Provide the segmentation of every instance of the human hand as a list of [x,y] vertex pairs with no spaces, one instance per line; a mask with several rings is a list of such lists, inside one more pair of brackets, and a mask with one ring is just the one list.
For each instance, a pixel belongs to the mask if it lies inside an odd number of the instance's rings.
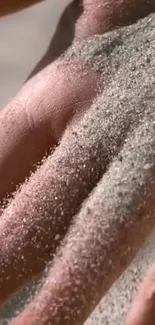
[[[145,136],[146,120],[141,122],[135,113],[130,119],[128,115],[116,115],[113,121],[108,119],[95,108],[90,108],[93,100],[102,92],[109,80],[105,81],[100,70],[90,69],[89,62],[85,65],[79,53],[62,57],[46,68],[24,85],[15,99],[1,112],[0,149],[0,176],[1,182],[0,191],[1,201],[7,194],[11,195],[16,186],[24,182],[25,177],[35,170],[35,172],[15,195],[8,206],[2,213],[0,227],[0,262],[1,267],[0,292],[1,304],[14,292],[33,277],[43,270],[47,262],[51,261],[61,239],[65,236],[61,249],[47,275],[47,280],[33,302],[12,324],[54,324],[82,324],[99,300],[105,293],[127,265],[142,241],[150,230],[154,221],[145,219],[148,205],[150,213],[155,209],[152,203],[154,193],[153,188],[145,206],[141,203],[140,196],[146,201],[146,192],[139,183],[135,183],[135,179],[128,179],[127,193],[133,186],[136,199],[134,214],[136,219],[133,225],[127,223],[128,237],[122,222],[121,229],[118,220],[117,209],[124,205],[125,197],[118,197],[122,189],[115,185],[117,180],[119,186],[127,166],[135,159],[135,167],[131,166],[135,177],[139,167],[143,169],[136,160],[138,149],[141,156],[142,154],[138,141],[142,138],[137,133],[137,127],[142,128]],[[133,22],[140,17],[145,15],[155,9],[153,1],[141,6],[139,1],[124,1],[121,5],[117,2],[105,2],[97,0],[95,4],[91,1],[84,1],[82,11],[75,25],[75,39],[81,40],[97,33],[101,34],[110,29]],[[137,136],[136,152],[126,157],[122,164],[121,151],[126,155],[128,142]],[[36,166],[46,154],[50,157],[41,162],[41,167],[36,170]],[[137,124],[133,124],[133,133],[127,134],[134,119]],[[137,219],[141,205],[141,222]],[[123,166],[118,171],[116,167],[119,162]],[[143,148],[148,144],[143,137]],[[129,201],[132,208],[133,193]],[[116,195],[110,198],[111,190]],[[103,122],[105,118],[108,123],[103,126]],[[100,129],[98,138],[97,124]],[[115,156],[118,161],[112,163]],[[141,224],[141,233],[137,234]],[[43,59],[42,66],[47,65]],[[146,151],[144,160],[148,159]],[[133,216],[130,210],[129,219]],[[130,235],[134,236],[131,243]],[[149,139],[151,145],[154,139]],[[86,198],[86,203],[80,206]],[[70,10],[75,8],[73,3]],[[131,248],[127,251],[128,243]],[[120,253],[121,265],[118,258]],[[149,172],[153,172],[150,166]]]
[[140,287],[138,293],[133,302],[130,309],[125,325],[153,325],[155,322],[155,290],[155,265],[153,265],[149,271],[144,282]]

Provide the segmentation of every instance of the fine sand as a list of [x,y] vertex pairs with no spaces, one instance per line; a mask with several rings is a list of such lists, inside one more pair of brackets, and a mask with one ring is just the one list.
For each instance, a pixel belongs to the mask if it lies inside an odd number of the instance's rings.
[[91,316],[85,324],[86,325],[111,325],[115,324],[120,325],[124,325],[123,321],[130,306],[130,304],[137,291],[139,285],[143,280],[149,268],[154,262],[155,233],[153,230],[151,234],[147,239],[132,263],[120,278],[113,286],[107,295],[102,299],[100,303],[92,314]]
[[[97,226],[103,225],[105,239],[109,241],[110,248],[98,238],[93,238],[101,251],[104,246],[103,255],[109,252],[109,264],[107,268],[112,273],[108,285],[110,285],[127,265],[138,249],[144,242],[146,234],[150,232],[154,222],[153,217],[154,211],[153,207],[147,217],[143,212],[139,217],[139,211],[144,208],[150,189],[150,180],[154,188],[155,151],[155,114],[154,109],[155,87],[155,78],[154,74],[155,62],[154,54],[155,50],[155,15],[151,15],[147,18],[142,20],[135,25],[121,29],[103,36],[96,36],[86,42],[78,43],[71,48],[64,56],[68,61],[80,58],[84,65],[101,73],[104,86],[104,90],[90,110],[78,124],[69,142],[72,155],[72,168],[67,175],[68,179],[67,188],[71,188],[73,181],[72,172],[77,172],[76,177],[79,183],[83,185],[83,192],[90,186],[86,184],[87,180],[96,182],[101,179],[93,194],[80,212],[81,220],[85,218],[88,230],[92,230]],[[153,261],[153,248],[154,244],[153,235],[147,240],[145,245],[130,267],[103,300],[86,324],[121,324],[132,296],[135,292],[138,284],[143,277],[148,267]],[[123,249],[117,246],[116,251],[110,249],[115,244],[123,244],[117,240],[118,229],[122,226],[124,245]],[[59,154],[60,149],[64,148],[64,157],[63,168],[68,168],[64,165],[67,160],[68,151],[63,140],[59,150],[55,155],[56,159]],[[61,198],[58,194],[58,198],[61,202],[60,208],[64,214],[69,204],[69,200],[63,208],[67,197]],[[102,177],[105,167],[110,164],[110,170]],[[87,218],[91,211],[93,217],[90,225]],[[107,219],[102,216],[103,211],[111,216]],[[2,318],[6,318],[8,311],[4,310]],[[89,164],[93,157],[98,159],[94,159],[90,169]],[[102,255],[99,263],[105,263]],[[77,193],[72,193],[72,202]],[[80,157],[75,162],[75,154]],[[99,225],[94,220],[95,213]],[[65,138],[71,135],[66,131]],[[79,162],[79,170],[75,165]],[[105,291],[109,287],[105,284]],[[128,238],[125,243],[126,233]],[[134,234],[134,239],[130,236]],[[135,247],[131,246],[134,242]],[[59,178],[60,182],[64,180]],[[87,169],[87,173],[83,171]]]

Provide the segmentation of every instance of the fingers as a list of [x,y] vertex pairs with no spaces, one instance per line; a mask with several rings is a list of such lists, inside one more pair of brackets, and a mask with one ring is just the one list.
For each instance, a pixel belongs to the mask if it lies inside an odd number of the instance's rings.
[[[127,266],[143,242],[144,239],[151,230],[155,222],[154,217],[155,206],[154,202],[155,186],[150,183],[150,178],[154,177],[155,168],[151,166],[154,161],[154,154],[152,149],[155,145],[154,127],[150,120],[145,120],[126,141],[123,148],[120,153],[124,159],[121,161],[116,158],[88,199],[82,206],[79,213],[74,217],[72,225],[66,237],[49,273],[44,285],[37,295],[32,303],[28,305],[24,312],[11,323],[11,325],[39,324],[44,325],[50,324],[57,325],[82,325],[91,312],[102,297]],[[146,164],[150,164],[150,168],[145,168]],[[150,146],[148,151],[148,138]]]
[[55,60],[71,45],[74,40],[76,24],[78,19],[82,13],[82,7],[80,3],[81,0],[74,0],[66,7],[59,21],[57,28],[48,48],[47,52],[45,54],[39,62],[33,71],[32,70],[31,76],[35,74],[49,64]]
[[[62,133],[69,118],[73,112],[74,102],[72,95],[74,91],[74,87],[77,88],[78,95],[79,97],[78,102],[82,102],[86,92],[90,96],[89,88],[85,78],[84,80],[80,79],[80,84],[84,85],[83,87],[79,86],[76,78],[78,78],[78,71],[75,76],[71,77],[71,83],[68,79],[66,88],[63,88],[62,83],[57,82],[58,78],[56,71],[60,73],[60,80],[65,80],[66,85],[67,75],[71,76],[71,71],[63,69],[61,78],[61,69],[53,67],[44,71],[42,75],[38,75],[35,79],[31,80],[28,85],[26,85],[14,101],[9,106],[9,107],[0,114],[1,129],[0,140],[0,150],[1,154],[0,159],[0,175],[1,179],[0,194],[0,200],[8,193],[12,192],[18,184],[23,181],[30,171],[34,170],[34,165],[40,161],[46,152],[55,144]],[[65,98],[62,99],[61,93],[62,89],[66,93]],[[51,89],[53,89],[56,95],[51,96]],[[57,124],[58,135],[54,134],[56,129]],[[25,164],[21,164],[21,160],[25,160]],[[44,81],[40,84],[40,78]],[[91,13],[86,7],[85,12],[89,11]],[[58,115],[60,120],[58,123]],[[90,9],[92,6],[90,2]],[[85,4],[88,5],[87,1]],[[151,7],[151,2],[149,2]]]
[[[50,151],[52,147],[58,142],[65,128],[67,123],[77,110],[81,112],[89,106],[95,94],[95,90],[97,87],[97,75],[92,72],[79,75],[78,64],[69,63],[63,61],[59,63],[58,62],[48,67],[25,85],[13,101],[0,114],[0,177],[1,181],[0,188],[0,199],[4,198],[6,194],[10,193],[28,176],[30,172],[34,170],[37,163],[40,162],[44,155]],[[72,71],[69,69],[72,64]]]
[[[37,78],[25,85],[17,96],[0,114],[0,126],[1,124],[0,133],[0,177],[1,181],[0,188],[0,199],[4,198],[6,194],[10,194],[15,189],[17,185],[25,179],[25,177],[29,175],[29,172],[34,170],[34,166],[41,160],[50,147],[55,144],[56,140],[52,131],[47,130],[46,119],[43,115],[44,108],[41,104],[42,100],[40,96],[44,96],[46,92],[46,87],[49,79],[48,76],[45,80],[44,87],[37,90],[37,87],[40,88],[38,84],[38,78]],[[35,112],[39,112],[36,120]]]
[[[68,53],[67,63],[63,66],[66,72],[65,79],[57,79],[57,83],[53,85],[52,99],[56,105],[55,97],[57,84],[61,85],[59,95],[61,100],[66,103],[65,109],[69,109],[69,114],[75,109],[75,114],[69,124],[60,144],[53,153],[29,180],[2,215],[0,225],[1,268],[0,272],[3,276],[0,283],[1,303],[13,292],[33,275],[42,270],[47,260],[51,259],[58,242],[53,239],[63,237],[74,215],[80,207],[81,202],[85,199],[101,177],[119,151],[125,140],[129,131],[135,129],[146,113],[152,121],[146,121],[146,126],[151,133],[154,119],[154,106],[152,102],[154,87],[149,83],[149,99],[142,105],[143,101],[142,94],[146,93],[145,83],[147,70],[147,80],[153,80],[153,69],[148,65],[145,72],[145,59],[150,50],[149,46],[145,50],[143,70],[141,79],[137,78],[136,72],[131,72],[137,61],[134,45],[133,36],[137,47],[141,45],[141,35],[143,35],[143,42],[147,38],[147,34],[142,33],[138,26],[139,34],[135,26],[131,32],[131,39],[122,36],[124,44],[119,44],[117,63],[121,68],[114,72],[115,62],[111,55],[109,60],[109,44],[105,36],[100,49],[105,49],[102,62],[98,65],[102,52],[98,51],[98,45],[93,40],[76,45]],[[90,107],[90,93],[93,97],[98,75],[91,70],[97,67],[98,70],[103,72],[101,83],[104,91],[100,99],[92,105],[91,109],[85,111],[83,119],[76,113]],[[55,122],[52,126],[56,138],[59,139],[60,135],[58,132],[64,128],[64,115],[58,114],[65,111],[60,110],[60,100]],[[71,63],[75,58],[83,62],[82,68],[77,71]],[[131,51],[131,61],[128,60],[128,56],[121,56],[122,47]],[[151,138],[146,138],[148,154],[154,137],[154,132]],[[70,87],[65,90],[66,97],[62,97],[67,80],[71,81]],[[45,107],[49,108],[50,104],[46,102],[47,96],[43,95]],[[90,73],[83,69],[84,66],[91,67]],[[92,55],[92,44],[95,52],[95,61]],[[124,73],[128,77],[124,86]],[[51,90],[49,81],[47,89],[49,94]],[[119,88],[121,92],[120,97],[117,92]],[[75,80],[70,77],[75,73]],[[73,69],[67,70],[68,65]],[[47,114],[47,121],[53,121],[48,118]],[[150,39],[150,45],[154,43]],[[123,80],[120,76],[123,72]],[[53,78],[53,74],[47,79]],[[37,261],[34,266],[33,260]],[[59,65],[57,71],[61,70]],[[39,84],[42,90],[42,83]],[[48,109],[44,113],[49,113]],[[124,158],[120,156],[120,161]],[[57,78],[60,74],[56,73]],[[137,193],[140,193],[138,188]]]
[[43,1],[44,0],[8,0],[4,1],[1,1],[0,8],[0,16],[3,16],[17,11],[23,9],[27,7]]
[[[70,149],[72,141],[71,133],[65,143],[60,145],[56,150],[36,172],[22,188],[1,216],[0,225],[0,243],[1,248],[0,257],[1,260],[0,264],[2,268],[0,272],[3,276],[0,281],[0,302],[4,301],[7,297],[26,281],[42,270],[46,262],[51,256],[58,242],[54,240],[57,234],[61,237],[66,229],[71,217],[89,190],[91,182],[86,183],[86,185],[80,193],[76,192],[73,195],[73,184],[76,180],[77,174],[72,174],[76,170],[74,166],[75,160],[70,164],[70,157],[68,154],[68,145]],[[41,101],[43,97],[45,101],[34,107],[34,113],[33,117],[37,126],[41,121],[47,122],[47,126],[44,130],[51,130],[51,137],[54,133],[56,139],[59,139],[69,118],[78,112],[76,120],[80,119],[80,113],[84,113],[89,107],[97,85],[97,77],[93,72],[84,74],[79,76],[79,68],[77,73],[76,67],[72,65],[72,70],[70,74],[66,65],[64,65],[65,71],[58,65],[55,73],[48,68],[53,75],[47,73],[47,83],[44,91],[44,83],[39,83],[41,90],[36,89],[36,98],[42,92]],[[34,96],[30,87],[29,96],[24,97],[24,90],[21,96],[22,100],[29,98],[28,105],[34,104]],[[11,181],[14,175],[22,178],[21,169],[16,169],[16,174],[10,172],[9,176]],[[17,159],[20,157],[20,147],[18,147],[19,152],[14,155],[16,162],[20,168],[21,161]],[[22,156],[22,161],[30,163],[30,152],[27,158],[27,151],[24,151],[25,157]],[[72,144],[74,154],[73,157],[76,156],[77,152]],[[3,176],[4,168],[2,174],[4,182],[9,178]],[[11,163],[12,155],[8,162],[11,170]],[[38,139],[36,141],[36,148],[40,145]],[[35,266],[31,261],[36,258]],[[68,173],[68,183],[66,183],[66,176]],[[10,140],[7,145],[9,152]],[[62,213],[61,221],[58,222]],[[61,209],[63,206],[64,214]],[[51,101],[53,106],[51,110]],[[6,143],[4,148],[6,151]],[[64,92],[64,97],[61,96]],[[68,192],[68,185],[70,189]],[[29,149],[28,141],[27,145]],[[57,73],[58,68],[59,74]]]
[[[4,212],[1,218],[0,227],[0,245],[1,247],[0,264],[2,268],[0,272],[2,275],[0,285],[1,303],[13,292],[22,285],[34,275],[41,271],[46,263],[52,256],[58,243],[57,238],[61,239],[83,200],[87,197],[89,193],[96,184],[113,158],[118,152],[123,144],[130,126],[134,127],[138,123],[137,119],[141,117],[140,111],[135,117],[135,110],[129,109],[129,102],[125,101],[123,105],[119,104],[117,96],[114,101],[114,105],[111,105],[111,96],[106,96],[106,89],[104,95],[87,111],[82,119],[75,115],[71,123],[66,130],[60,144],[53,153],[35,173],[23,187],[9,206]],[[93,82],[91,87],[90,80],[90,75],[86,73],[88,89],[83,87],[82,81],[77,84],[85,90],[84,98],[90,97],[88,90],[93,94]],[[128,92],[128,98],[130,102],[130,97]],[[86,100],[84,104],[89,104]],[[35,259],[35,264],[31,262]],[[58,125],[55,125],[58,131]]]
[[[91,18],[94,10],[94,19],[95,17],[94,27],[96,23],[101,27],[101,23],[104,24],[104,28],[107,30],[118,26],[125,25],[129,23],[134,22],[138,19],[143,17],[154,11],[155,9],[154,1],[152,0],[147,1],[143,0],[142,1],[138,0],[125,0],[116,2],[113,0],[104,1],[98,0],[93,1],[91,0],[83,0],[83,4],[85,12],[91,14],[87,16]],[[16,0],[10,1],[12,0],[7,0],[1,3],[0,10],[0,15],[5,15],[17,11],[34,4],[44,0]],[[79,0],[75,1],[75,5]],[[103,16],[101,13],[103,9]],[[89,20],[89,27],[91,28]]]
[[[51,259],[59,240],[65,233],[69,225],[72,218],[79,208],[81,203],[96,184],[102,175],[111,159],[118,151],[121,144],[121,139],[124,139],[130,122],[131,114],[124,116],[120,112],[120,107],[116,107],[116,113],[115,118],[109,121],[106,110],[98,110],[98,102],[85,114],[82,120],[78,118],[72,120],[72,124],[66,129],[60,144],[55,151],[44,163],[21,189],[12,202],[2,215],[0,225],[0,245],[1,249],[0,254],[0,272],[2,275],[0,279],[0,299],[1,303],[20,286],[30,279],[34,275],[41,271],[49,259]],[[121,131],[120,126],[123,117],[124,127]],[[93,93],[93,89],[89,86],[89,90]],[[82,88],[82,82],[77,84]],[[111,114],[114,108],[111,107]],[[109,135],[109,128],[112,130]],[[87,94],[85,89],[85,99]],[[31,262],[35,259],[35,263]]]
[[[93,141],[89,142],[85,146],[85,141],[90,134],[91,128],[85,130],[85,124],[78,131],[78,125],[75,130],[66,132],[59,147],[31,177],[28,183],[24,185],[13,201],[1,216],[0,229],[0,244],[1,248],[0,255],[0,272],[2,275],[0,279],[0,299],[1,303],[13,292],[22,285],[34,275],[41,271],[47,262],[52,256],[59,241],[64,234],[73,216],[77,211],[81,203],[86,197],[101,175],[106,165],[107,155],[104,151],[100,154],[104,155],[103,164],[100,164],[96,158],[96,152],[95,148],[98,144],[96,139],[93,146]],[[91,138],[94,138],[94,131]],[[35,263],[31,262],[35,259]]]
[[146,0],[121,0],[117,1],[111,0],[94,0],[96,1],[90,0],[83,0],[83,13],[79,19],[76,28],[75,36],[80,39],[81,39],[97,34],[101,34],[118,27],[128,25],[128,24],[135,23],[138,19],[142,18],[155,11],[155,4],[154,0],[144,1]]
[[153,266],[149,271],[146,278],[141,286],[135,299],[132,305],[128,316],[126,321],[126,325],[154,325],[155,321],[155,270],[155,265],[153,265]]
[[[1,201],[6,195],[11,195],[9,194],[17,188],[15,187],[21,183],[30,172],[34,170],[35,166],[41,159],[45,154],[46,150],[55,143],[55,139],[52,139],[46,131],[46,127],[41,126],[37,129],[33,123],[33,121],[30,117],[31,113],[27,113],[24,101],[23,102],[19,99],[15,99],[6,109],[1,112],[0,117],[0,126],[1,124],[0,133],[0,177],[1,181],[0,186],[0,197]],[[32,105],[32,111],[36,108]],[[37,101],[34,105],[37,105]],[[31,110],[31,107],[27,108]]]

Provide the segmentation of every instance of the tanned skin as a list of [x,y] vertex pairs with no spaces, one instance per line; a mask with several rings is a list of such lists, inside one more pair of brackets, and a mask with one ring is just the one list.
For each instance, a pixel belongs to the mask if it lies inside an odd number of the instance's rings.
[[[0,197],[1,203],[7,195],[11,196],[13,192],[35,168],[36,164],[57,145],[71,119],[73,128],[77,121],[76,112],[82,112],[89,108],[97,93],[97,85],[100,81],[100,75],[90,71],[82,77],[78,78],[78,69],[70,69],[70,64],[58,59],[52,63],[51,62],[61,54],[74,39],[84,39],[97,33],[101,34],[116,27],[136,22],[140,18],[144,17],[155,10],[155,4],[154,0],[147,1],[143,0],[111,0],[107,1],[101,0],[85,0],[81,1],[73,1],[66,10],[58,26],[57,37],[60,37],[62,30],[67,29],[66,39],[62,46],[60,41],[57,45],[57,54],[53,56],[53,47],[51,46],[39,64],[35,69],[33,74],[46,67],[27,82],[9,105],[0,112]],[[0,303],[2,304],[21,287],[42,271],[56,249],[56,245],[47,241],[46,236],[40,234],[41,251],[37,252],[35,242],[33,247],[29,247],[32,237],[31,230],[27,228],[28,234],[22,247],[21,243],[22,255],[15,262],[13,257],[19,255],[20,248],[16,242],[16,238],[11,235],[14,228],[14,233],[18,238],[18,225],[20,228],[20,220],[15,217],[17,211],[12,209],[12,216],[5,220],[5,210],[0,221],[0,274],[1,278],[0,285]],[[89,294],[90,287],[85,287],[87,300],[84,309],[81,308],[81,315],[74,313],[72,318],[67,317],[66,310],[70,313],[70,308],[80,310],[80,301],[76,300],[71,304],[72,291],[70,273],[62,273],[62,264],[58,262],[55,269],[50,270],[48,276],[49,284],[44,286],[35,299],[16,319],[12,321],[11,325],[81,325],[97,303],[98,299],[94,300],[92,307],[88,307],[93,298]],[[136,298],[127,319],[127,325],[153,325],[155,321],[155,299],[154,295],[155,277],[155,266],[149,273]],[[0,16],[6,15],[40,2],[36,0],[6,0],[0,4]],[[67,292],[66,309],[51,310],[51,305],[55,298],[55,305]],[[16,209],[20,195],[14,197]],[[23,255],[24,257],[24,270],[18,278],[18,273],[23,267]],[[34,222],[38,219],[38,214],[33,213]],[[69,229],[70,225],[68,221],[63,226]],[[77,274],[73,264],[72,275]],[[84,197],[79,198],[77,205],[81,203]],[[64,247],[63,257],[68,254]],[[60,235],[64,236],[64,231],[62,227]],[[80,296],[81,286],[79,286],[79,291],[78,295]],[[82,259],[79,254],[76,260]],[[25,204],[25,213],[28,208]],[[56,230],[51,228],[51,233]],[[29,249],[33,250],[30,255]],[[36,260],[35,266],[33,260]]]

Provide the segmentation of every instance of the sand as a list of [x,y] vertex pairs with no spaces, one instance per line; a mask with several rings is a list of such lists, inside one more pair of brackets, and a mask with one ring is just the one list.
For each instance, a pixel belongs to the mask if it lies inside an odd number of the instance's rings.
[[[76,197],[82,185],[82,201],[91,191],[92,187],[100,180],[96,188],[84,205],[80,212],[79,224],[85,217],[87,229],[93,232],[96,226],[101,232],[101,238],[94,238],[93,244],[104,254],[100,255],[101,259],[96,261],[106,266],[105,262],[110,262],[107,269],[110,274],[111,278],[108,284],[105,276],[105,292],[134,255],[139,246],[143,243],[146,233],[149,233],[154,223],[153,216],[153,208],[147,216],[143,212],[139,217],[139,213],[144,207],[146,201],[150,199],[150,180],[153,188],[154,165],[155,127],[154,99],[155,93],[154,87],[155,83],[154,71],[155,63],[154,55],[155,45],[154,31],[155,27],[155,14],[148,17],[137,24],[103,36],[97,36],[84,43],[75,45],[65,56],[69,60],[79,57],[85,66],[98,71],[102,74],[104,88],[103,92],[95,102],[90,110],[77,125],[73,131],[70,127],[66,132],[60,146],[48,160],[45,167],[38,170],[38,176],[46,175],[45,183],[49,182],[50,177],[51,160],[55,169],[55,179],[59,180],[58,194],[54,194],[57,185],[54,181],[50,193],[45,193],[45,211],[48,202],[53,197],[52,215],[62,214],[64,218],[68,208],[74,207],[72,215],[76,212],[75,206],[81,203],[76,201]],[[125,289],[126,305],[123,292],[120,299],[124,302],[116,312],[116,305],[112,302],[111,294],[117,300],[118,291],[115,287],[105,299],[102,313],[97,311],[97,315],[93,322],[99,324],[98,315],[102,314],[102,320],[107,324],[112,324],[114,319],[118,319],[118,325],[121,320],[133,290],[133,285],[136,272],[136,279],[141,277],[135,262],[134,267],[134,272],[128,271],[127,276],[121,282]],[[31,217],[28,226],[33,227],[32,204],[35,211],[43,192],[43,185],[38,184],[37,191],[30,194],[32,199],[29,203],[29,209],[28,213]],[[132,250],[133,238],[129,237],[124,244],[123,250],[121,249],[122,241],[117,242],[117,235],[121,226],[124,236],[124,241],[128,231],[135,235],[138,226],[138,236],[134,243],[136,249]],[[5,213],[5,219],[14,212],[21,221],[16,202]],[[29,190],[27,184],[18,196],[21,203]],[[22,214],[20,242],[23,240],[24,232],[22,227],[24,218]],[[62,197],[60,191],[61,186],[66,186],[67,193]],[[70,198],[68,194],[72,188],[72,184],[78,184]],[[151,261],[146,261],[141,273],[145,272],[147,265]],[[65,147],[65,138],[69,138],[69,148]],[[35,181],[35,176],[31,176],[31,189]],[[70,156],[70,168],[68,171],[67,160]],[[149,225],[148,229],[144,229],[145,222]],[[102,176],[108,165],[110,169]],[[91,210],[92,219],[87,220]],[[60,167],[58,171],[55,166],[58,162]],[[116,252],[114,249],[116,242],[118,244]],[[66,172],[68,177],[66,184],[65,178]],[[116,315],[112,320],[109,315]],[[115,264],[120,271],[116,272]],[[62,203],[57,208],[57,202]],[[78,233],[77,238],[83,234]],[[129,277],[130,272],[134,275]],[[87,240],[87,231],[85,235]]]
[[[117,270],[122,270],[129,262],[129,255],[134,256],[135,252],[133,248],[138,248],[143,244],[144,240],[154,224],[154,211],[150,204],[149,213],[142,213],[145,203],[150,200],[149,193],[151,184],[151,191],[154,192],[154,124],[154,86],[155,82],[154,73],[154,38],[155,16],[151,15],[132,26],[101,36],[96,36],[88,41],[75,45],[67,54],[68,60],[78,57],[87,66],[102,73],[104,88],[103,93],[82,121],[86,128],[90,124],[89,136],[84,138],[87,143],[88,137],[94,149],[98,146],[104,153],[102,163],[110,164],[110,169],[105,174],[90,198],[85,204],[78,216],[77,230],[82,229],[82,224],[86,224],[85,239],[89,244],[90,252],[86,251],[85,260],[89,263],[89,254],[95,245],[100,252],[100,259],[93,262],[92,269],[96,269],[98,264],[102,264],[106,274],[106,253],[112,265],[110,274],[108,267],[107,279],[105,275],[105,291],[111,274],[114,274],[111,282],[116,279]],[[117,238],[120,226],[123,237],[124,251],[122,255]],[[126,295],[129,296],[132,289],[132,282],[129,278],[126,284]],[[74,231],[75,238],[74,247],[76,247],[77,237],[82,238],[82,231]],[[112,158],[120,147],[122,147],[116,159]],[[100,234],[99,238],[95,238],[95,226]],[[88,233],[94,234],[92,246]],[[124,311],[117,311],[118,320]],[[121,142],[123,132],[123,144]],[[105,162],[105,155],[108,160]],[[114,314],[112,309],[110,314]]]
[[149,236],[131,264],[120,278],[112,287],[108,294],[102,299],[100,303],[92,314],[90,318],[87,320],[85,325],[104,325],[102,324],[110,325],[115,324],[119,325],[123,325],[126,314],[130,306],[130,304],[137,291],[139,285],[144,279],[149,268],[154,262],[154,255],[155,235],[155,231],[152,231],[151,235]]

